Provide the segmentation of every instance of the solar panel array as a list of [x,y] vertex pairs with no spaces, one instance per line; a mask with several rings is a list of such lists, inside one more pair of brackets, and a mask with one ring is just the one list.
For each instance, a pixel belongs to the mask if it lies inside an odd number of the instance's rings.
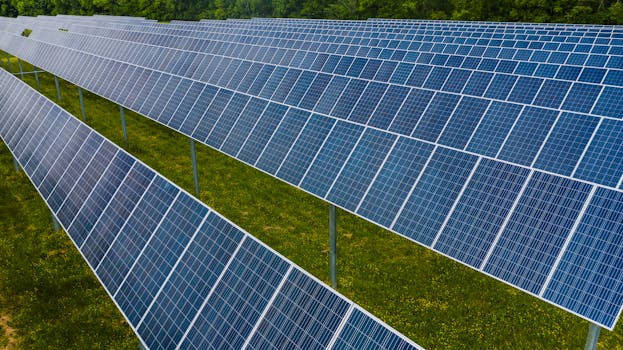
[[0,47],[47,70],[332,203],[480,271],[612,330],[623,306],[622,251],[618,246],[623,234],[623,183],[623,110],[622,31],[618,27],[436,22],[362,22],[255,20],[162,25],[110,24],[107,29],[69,23],[70,32],[37,29],[28,40],[5,32],[0,39]]
[[186,349],[296,348],[303,349],[419,349],[415,344],[305,272],[182,190],[2,69],[0,73],[0,135],[98,278],[147,348]]

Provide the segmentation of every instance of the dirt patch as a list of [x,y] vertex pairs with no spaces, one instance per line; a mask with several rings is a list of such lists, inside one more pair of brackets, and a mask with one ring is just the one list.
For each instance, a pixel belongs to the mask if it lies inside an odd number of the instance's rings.
[[15,329],[9,326],[10,318],[3,314],[0,318],[0,349],[5,350],[10,350],[17,349],[17,341],[15,337]]

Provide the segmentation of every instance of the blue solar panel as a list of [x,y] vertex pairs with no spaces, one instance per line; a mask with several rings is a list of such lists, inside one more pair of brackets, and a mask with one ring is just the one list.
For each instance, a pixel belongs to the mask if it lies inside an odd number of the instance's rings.
[[288,153],[292,145],[297,140],[298,136],[310,117],[309,113],[299,110],[289,109],[280,124],[276,129],[270,140],[265,146],[260,157],[256,163],[257,167],[271,174],[275,174]]
[[355,146],[363,132],[363,127],[339,121],[332,130],[315,160],[309,168],[300,185],[304,189],[323,198],[329,190],[334,180],[339,174],[341,168],[348,158],[351,150]]
[[[543,294],[543,297],[582,315],[587,315],[603,324],[614,324],[619,316],[621,302],[623,302],[623,284],[620,279],[623,267],[621,263],[623,256],[623,250],[620,244],[623,233],[623,224],[618,216],[623,210],[623,193],[604,189],[598,187],[580,223],[560,261],[558,268],[552,277]],[[596,293],[598,299],[593,298]]]
[[165,281],[190,240],[202,222],[203,218],[207,215],[208,209],[193,198],[183,192],[174,201],[155,231],[142,248],[140,255],[126,276],[114,296],[115,300],[124,311],[131,324],[138,324],[150,304],[157,294],[160,287]]
[[623,107],[621,102],[623,99],[623,88],[605,87],[596,103],[594,108],[592,112],[599,115],[602,115],[620,119],[623,119]]
[[471,266],[479,268],[494,240],[505,219],[511,210],[512,206],[528,176],[529,171],[526,169],[485,159],[479,165],[450,217],[435,243],[434,248]]
[[102,282],[109,292],[114,295],[133,265],[151,236],[152,232],[156,229],[177,195],[179,191],[169,183],[162,179],[156,178],[144,194],[141,200],[133,211],[131,216],[117,235],[111,246],[96,268],[96,271]]
[[410,135],[420,119],[430,102],[434,92],[425,90],[413,89],[404,101],[398,112],[395,116],[393,120],[389,125],[389,130],[405,135]]
[[601,87],[593,85],[584,84],[580,83],[575,83],[568,92],[567,97],[564,102],[562,108],[573,111],[584,113],[589,113],[596,100],[600,93]]
[[599,122],[597,118],[580,114],[562,113],[552,130],[552,131],[544,145],[534,166],[541,169],[558,173],[565,175],[571,175],[574,169],[585,149]]
[[446,216],[449,212],[462,187],[476,163],[476,157],[459,152],[442,148],[437,148],[420,178],[417,182],[410,195],[404,204],[397,220],[392,228],[414,240],[428,246],[432,243]]
[[387,154],[389,153],[397,137],[374,129],[368,129],[364,133],[332,186],[326,198],[331,201],[349,210],[354,211],[368,188],[376,173],[383,163]]
[[292,184],[297,185],[300,181],[321,147],[330,132],[336,123],[335,120],[315,114],[313,114],[305,127],[301,132],[296,142],[290,150],[288,155],[284,160],[277,173],[278,177]]
[[383,328],[376,321],[359,310],[355,309],[350,316],[342,331],[334,344],[333,349],[346,350],[362,350],[387,349],[404,350],[414,348],[408,342]]
[[411,139],[405,138],[399,138],[396,143],[391,152],[358,208],[357,213],[387,227],[391,225],[393,219],[397,214],[399,209],[409,193],[409,186],[415,182],[429,157],[433,151],[432,145]]
[[506,224],[501,230],[489,258],[483,262],[485,271],[533,293],[538,294],[564,243],[592,187],[587,184],[542,173],[534,173],[510,218]]
[[551,110],[547,110],[531,107],[526,107],[520,115],[504,143],[498,155],[499,158],[519,164],[528,165],[532,164],[557,117],[559,112]]
[[433,142],[437,140],[439,136],[460,100],[460,96],[451,94],[441,93],[437,93],[430,102],[429,106],[420,119],[412,135],[417,138]]
[[97,220],[81,247],[83,254],[92,267],[97,267],[112,244],[128,218],[150,184],[155,174],[146,168],[140,167],[135,167],[130,170],[101,216]]
[[155,300],[153,305],[142,321],[139,329],[149,347],[158,348],[170,348],[178,344],[187,329],[193,320],[192,317],[199,311],[202,304],[212,289],[242,240],[243,233],[231,226],[225,221],[216,215],[210,214],[199,230],[168,281],[163,287],[162,291]]
[[246,239],[211,294],[205,302],[181,344],[182,349],[205,349],[242,348],[245,341],[262,315],[278,285],[288,270],[288,263],[252,239]]
[[[321,283],[295,269],[288,275],[287,279],[247,345],[249,349],[266,349],[278,343],[281,348],[304,349],[326,349],[333,334],[337,329],[349,306],[347,302],[327,289],[322,287]],[[285,324],[292,324],[286,328]]]
[[488,108],[490,101],[483,99],[468,97],[464,97],[459,103],[443,131],[437,142],[454,148],[463,149],[471,137],[476,127]]

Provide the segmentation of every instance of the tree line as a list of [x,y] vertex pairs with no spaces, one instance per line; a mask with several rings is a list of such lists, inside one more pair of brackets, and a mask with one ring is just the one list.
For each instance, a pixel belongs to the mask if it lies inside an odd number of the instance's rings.
[[623,24],[623,0],[0,0],[0,16],[26,15],[30,16],[64,14],[83,15],[102,14],[139,16],[166,21],[174,19],[188,20],[263,17],[284,17],[350,19],[385,18],[408,18],[466,20],[579,23],[614,24]]

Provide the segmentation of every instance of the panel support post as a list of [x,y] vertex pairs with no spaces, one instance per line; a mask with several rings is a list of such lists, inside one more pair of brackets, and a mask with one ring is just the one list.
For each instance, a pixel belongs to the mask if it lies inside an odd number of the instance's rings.
[[55,216],[52,212],[51,214],[54,228],[55,231],[59,231],[60,229],[60,225]]
[[36,82],[37,88],[39,90],[41,89],[40,85],[40,81],[38,75],[37,68],[33,66],[34,74]]
[[14,167],[16,172],[19,172],[20,171],[20,167],[18,162],[17,161],[15,157],[13,157],[13,161]]
[[191,158],[193,170],[194,186],[195,190],[195,194],[198,198],[199,194],[199,184],[198,173],[196,155],[195,141],[191,138],[190,139],[190,144]]
[[597,345],[601,327],[593,323],[590,323],[589,326],[588,334],[584,350],[595,350],[597,349]]
[[120,116],[121,120],[124,142],[126,149],[128,146],[128,136],[127,132],[125,115],[124,111],[124,107],[120,105]]
[[22,61],[18,58],[17,57],[17,61],[20,75],[22,80],[24,80],[24,75],[23,68],[21,62]]
[[336,229],[337,225],[336,220],[336,208],[333,204],[329,204],[329,244],[330,258],[329,256],[330,274],[331,285],[335,290],[337,287],[337,273],[336,269],[337,255],[337,233]]
[[83,96],[83,92],[81,87],[77,87],[78,91],[80,107],[81,109],[82,121],[86,122],[86,117],[84,103]]
[[7,65],[9,73],[12,69],[10,58],[10,55],[7,53],[6,52]]
[[57,98],[59,103],[61,102],[61,95],[59,83],[58,78],[57,76],[54,76],[55,85],[57,94]]

